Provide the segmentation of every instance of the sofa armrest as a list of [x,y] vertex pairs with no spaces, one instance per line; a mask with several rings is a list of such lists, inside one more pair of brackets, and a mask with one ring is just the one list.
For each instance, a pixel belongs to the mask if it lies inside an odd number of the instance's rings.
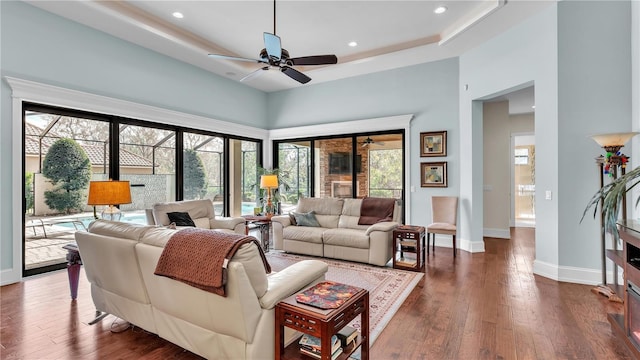
[[287,215],[280,215],[276,216],[273,216],[271,219],[272,222],[277,222],[281,224],[283,228],[291,225],[290,217]]
[[396,228],[399,224],[396,222],[381,222],[372,225],[368,227],[365,234],[368,235],[372,233],[370,232],[377,231],[387,232],[391,231]]
[[327,263],[317,260],[303,260],[292,265],[286,268],[281,271],[268,276],[268,290],[260,299],[260,304],[263,309],[272,309],[280,301],[302,290],[307,288],[320,281],[324,280],[328,267]]
[[217,218],[210,218],[209,223],[210,221],[210,229],[237,229],[238,225],[242,225],[242,234],[244,234],[245,219],[241,217],[221,217]]

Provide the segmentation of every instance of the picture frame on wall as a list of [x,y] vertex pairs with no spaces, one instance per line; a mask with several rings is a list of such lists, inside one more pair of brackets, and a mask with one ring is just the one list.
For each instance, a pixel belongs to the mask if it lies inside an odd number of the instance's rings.
[[448,187],[447,162],[422,162],[420,174],[421,174],[421,187]]
[[438,131],[434,132],[420,132],[420,148],[421,157],[447,156],[447,131]]

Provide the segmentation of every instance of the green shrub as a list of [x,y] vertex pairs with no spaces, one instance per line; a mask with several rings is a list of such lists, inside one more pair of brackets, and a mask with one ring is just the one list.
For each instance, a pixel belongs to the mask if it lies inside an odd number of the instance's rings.
[[184,177],[183,185],[184,195],[184,199],[190,200],[195,199],[200,199],[204,197],[207,191],[206,188],[207,187],[203,162],[194,149],[186,149],[184,152],[183,162],[184,161],[183,173]]
[[84,199],[91,175],[91,166],[87,155],[83,149],[76,141],[66,138],[58,140],[51,146],[44,159],[42,173],[54,187],[53,189],[45,192],[45,203],[52,209],[67,214],[71,213],[72,210],[81,210],[84,205]]

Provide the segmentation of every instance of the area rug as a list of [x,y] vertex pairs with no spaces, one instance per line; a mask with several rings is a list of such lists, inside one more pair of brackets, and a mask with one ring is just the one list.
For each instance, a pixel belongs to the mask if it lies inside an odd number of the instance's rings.
[[[314,259],[322,261],[330,265],[325,279],[360,287],[368,290],[370,306],[369,312],[370,322],[370,345],[374,342],[382,331],[423,276],[422,273],[393,269],[389,267],[383,267],[369,266],[364,264],[289,254],[277,251],[272,251],[266,254],[273,271],[279,271],[298,261],[309,259]],[[350,323],[353,328],[360,329],[360,318],[359,316]]]

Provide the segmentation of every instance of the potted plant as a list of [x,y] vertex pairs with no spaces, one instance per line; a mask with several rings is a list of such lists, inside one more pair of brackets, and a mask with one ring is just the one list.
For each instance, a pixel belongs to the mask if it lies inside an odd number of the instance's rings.
[[[640,181],[640,166],[617,178],[608,184],[605,185],[593,195],[583,213],[581,221],[592,207],[594,208],[594,219],[597,215],[598,206],[601,205],[601,209],[604,231],[613,234],[614,238],[618,240],[618,233],[617,224],[622,203],[628,191],[634,188]],[[636,207],[640,201],[640,196],[635,202]]]

